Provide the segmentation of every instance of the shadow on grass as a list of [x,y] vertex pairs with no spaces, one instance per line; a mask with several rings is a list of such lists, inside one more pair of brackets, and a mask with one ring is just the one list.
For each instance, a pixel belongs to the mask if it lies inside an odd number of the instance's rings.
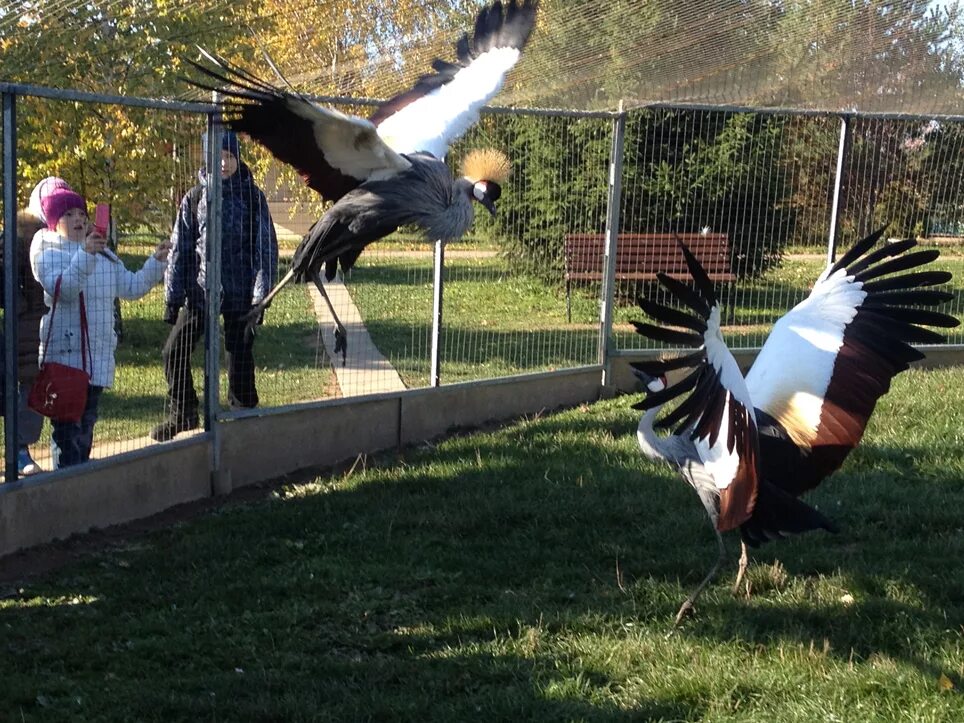
[[[472,328],[449,324],[443,329],[444,361],[455,365],[505,363],[518,369],[587,363],[586,358],[594,359],[598,331],[579,326],[533,330],[524,329]],[[279,324],[270,323],[258,328],[254,348],[256,364],[261,368],[314,369],[320,364],[325,364],[324,355],[317,347],[320,342],[317,324],[308,322]],[[407,367],[427,364],[431,333],[430,320],[417,324],[377,319],[367,322],[366,327],[379,350],[389,359]],[[161,367],[161,351],[170,327],[161,321],[131,319],[125,323],[125,339],[117,351],[117,367]],[[193,357],[199,363],[203,356],[204,340],[197,344]]]
[[[279,323],[267,323],[257,328],[254,348],[255,360],[258,365],[271,366],[296,364],[310,368],[315,366],[318,338],[318,323],[309,322]],[[162,351],[171,327],[160,320],[148,320],[140,318],[131,318],[124,321],[124,338],[117,348],[117,366],[161,366]],[[203,359],[204,341],[202,337],[195,348],[193,358]],[[223,353],[223,334],[221,343]]]
[[[437,447],[388,456],[358,479],[335,476],[300,487],[283,487],[257,505],[224,507],[204,520],[164,530],[30,586],[19,598],[42,597],[48,604],[8,604],[0,612],[7,669],[0,686],[14,710],[75,713],[79,695],[89,711],[122,710],[126,718],[179,720],[199,712],[229,719],[412,719],[429,720],[699,718],[707,712],[708,692],[696,686],[636,701],[627,712],[608,697],[630,677],[661,674],[642,657],[629,672],[610,666],[606,650],[594,655],[586,640],[608,636],[611,645],[635,645],[621,626],[628,619],[661,640],[684,593],[700,579],[715,549],[697,497],[674,475],[642,463],[632,443],[635,415],[616,407],[549,417],[494,434],[459,437]],[[838,537],[815,534],[767,546],[754,557],[758,564],[781,559],[792,581],[789,589],[764,589],[748,602],[729,597],[726,574],[701,603],[697,618],[680,633],[686,640],[771,646],[785,640],[844,662],[881,655],[910,664],[936,679],[941,667],[919,651],[942,640],[963,612],[964,561],[958,512],[964,502],[964,480],[936,480],[920,472],[934,450],[868,446],[854,466],[810,497],[845,527]],[[845,608],[823,590],[827,577],[842,578],[856,601]],[[870,471],[907,461],[901,478],[885,484]]]

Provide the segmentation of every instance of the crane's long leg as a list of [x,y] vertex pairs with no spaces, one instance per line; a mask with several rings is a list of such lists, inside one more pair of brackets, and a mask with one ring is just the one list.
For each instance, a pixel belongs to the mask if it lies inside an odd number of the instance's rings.
[[335,343],[334,354],[341,352],[343,366],[346,366],[347,348],[347,333],[345,328],[338,317],[322,282],[320,275],[316,273],[312,277],[313,282],[326,303],[330,313],[335,323]]
[[261,302],[253,306],[252,310],[244,317],[246,332],[253,334],[255,325],[259,323],[266,309],[270,307],[272,301],[283,288],[290,282],[294,275],[294,271],[290,270],[274,287]]
[[722,537],[720,533],[714,525],[714,532],[716,535],[719,547],[719,554],[716,561],[706,576],[682,604],[675,618],[674,626],[679,626],[682,621],[687,615],[692,613],[695,602],[706,586],[713,580],[722,564],[726,558],[726,552]]
[[[741,540],[741,555],[739,561],[737,576],[732,589],[732,594],[736,596],[739,592],[741,583],[744,579],[746,571],[748,567],[748,552],[746,543]],[[749,582],[747,579],[746,584],[746,592],[748,598],[750,595]]]

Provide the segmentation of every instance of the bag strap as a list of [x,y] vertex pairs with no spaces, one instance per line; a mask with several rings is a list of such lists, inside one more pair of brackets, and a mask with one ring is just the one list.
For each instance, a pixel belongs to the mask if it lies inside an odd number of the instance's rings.
[[61,288],[62,276],[58,276],[55,285],[51,310],[48,322],[48,327],[44,345],[44,351],[39,363],[40,367],[44,364],[49,346],[53,325],[53,321],[56,310]]
[[81,329],[81,350],[83,370],[91,377],[93,371],[92,352],[89,339],[89,333],[84,296],[82,290],[79,294],[80,309]]
[[[88,323],[86,313],[86,309],[83,292],[79,292],[81,329],[81,351],[83,370],[92,376],[93,367],[92,362],[92,352],[90,348]],[[53,323],[61,288],[62,276],[58,276],[55,287],[44,347],[44,352],[39,364],[41,367],[45,361],[52,331]]]

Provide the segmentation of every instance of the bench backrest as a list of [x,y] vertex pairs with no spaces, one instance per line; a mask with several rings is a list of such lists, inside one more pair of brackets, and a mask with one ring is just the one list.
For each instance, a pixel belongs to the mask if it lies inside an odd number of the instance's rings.
[[[637,274],[654,274],[658,271],[673,274],[687,274],[684,257],[676,241],[677,235],[711,275],[730,275],[730,264],[727,235],[722,233],[641,234],[629,233],[620,233],[617,240],[616,255],[616,275]],[[566,274],[602,274],[605,239],[604,234],[568,234],[564,240]]]

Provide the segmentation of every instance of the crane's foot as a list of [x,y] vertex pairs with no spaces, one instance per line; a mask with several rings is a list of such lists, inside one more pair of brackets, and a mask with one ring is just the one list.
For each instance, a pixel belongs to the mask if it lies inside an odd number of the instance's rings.
[[750,581],[746,576],[746,572],[748,568],[748,551],[745,543],[741,543],[741,555],[739,561],[737,575],[732,590],[732,594],[736,595],[740,594],[740,590],[741,582],[745,584],[745,594],[748,599],[751,593]]
[[253,306],[251,310],[243,318],[245,325],[245,334],[249,335],[253,337],[256,332],[256,327],[262,324],[265,312],[270,304],[259,303]]
[[717,559],[705,577],[682,604],[676,616],[674,623],[673,630],[675,630],[687,616],[693,614],[695,603],[704,590],[715,577],[720,567],[726,559],[726,552],[722,537],[719,532],[714,526],[714,531],[717,537],[719,552]]
[[686,618],[693,615],[695,609],[692,600],[688,599],[683,602],[683,603],[679,609],[675,618],[674,627],[678,627],[682,622]]
[[334,354],[342,353],[342,367],[346,366],[347,354],[347,332],[343,325],[336,323],[334,331],[334,337],[335,341],[334,348]]

